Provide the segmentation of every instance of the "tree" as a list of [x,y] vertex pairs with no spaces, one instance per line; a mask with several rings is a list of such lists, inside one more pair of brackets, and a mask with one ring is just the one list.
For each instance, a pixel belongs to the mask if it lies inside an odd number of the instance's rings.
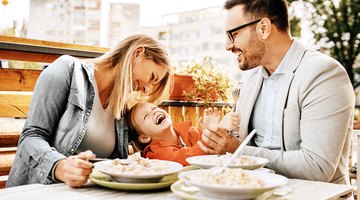
[[354,71],[353,69],[356,59],[360,52],[360,0],[303,0],[308,12],[311,13],[311,18],[307,19],[311,22],[311,29],[314,35],[316,42],[315,44],[319,47],[322,52],[329,54],[341,63],[345,68],[353,85],[354,83]]
[[291,35],[295,37],[301,37],[301,25],[300,27],[301,20],[300,18],[296,16],[295,10],[297,6],[292,4],[294,1],[296,5],[297,0],[288,0],[289,11],[290,29]]

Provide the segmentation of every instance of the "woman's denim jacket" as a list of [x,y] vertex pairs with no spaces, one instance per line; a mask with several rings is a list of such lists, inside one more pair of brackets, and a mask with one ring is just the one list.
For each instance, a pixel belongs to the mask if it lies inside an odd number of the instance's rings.
[[[93,106],[94,96],[93,78],[94,74],[94,70],[93,66],[79,61],[78,59],[66,55],[59,58],[42,72],[37,81],[34,91],[27,119],[20,137],[16,155],[7,183],[7,187],[36,183],[49,184],[56,182],[53,169],[59,160],[74,154],[84,137],[86,124]],[[126,158],[128,154],[127,146],[128,144],[128,133],[125,121],[122,119],[116,122],[117,146],[117,152],[120,158]]]

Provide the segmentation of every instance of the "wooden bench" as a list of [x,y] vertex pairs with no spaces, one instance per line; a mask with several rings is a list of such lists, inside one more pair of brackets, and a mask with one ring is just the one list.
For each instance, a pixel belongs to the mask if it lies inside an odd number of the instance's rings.
[[[0,188],[4,188],[15,155],[19,137],[28,112],[32,94],[36,81],[42,70],[16,69],[0,68]],[[96,47],[38,40],[5,36],[0,36],[0,60],[11,60],[50,63],[60,56],[65,54],[74,56],[80,58],[90,58],[97,57],[109,50],[106,48]],[[192,121],[192,126],[199,126],[198,119],[203,114],[204,104],[201,102],[193,102],[173,101],[167,100],[159,105],[169,113],[174,123],[185,121]],[[212,105],[221,109],[225,106],[227,107],[233,105],[230,103],[216,103]]]

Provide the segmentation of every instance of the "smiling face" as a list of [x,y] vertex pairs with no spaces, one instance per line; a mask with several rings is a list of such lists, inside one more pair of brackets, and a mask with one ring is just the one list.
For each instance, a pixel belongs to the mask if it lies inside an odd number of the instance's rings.
[[[239,63],[239,68],[242,70],[246,70],[254,68],[261,65],[261,61],[265,53],[265,47],[264,43],[257,38],[256,31],[254,26],[257,26],[258,22],[233,32],[232,35],[234,39],[234,42],[231,41],[229,37],[227,37],[226,50],[230,51],[236,55]],[[226,12],[226,31],[247,23],[253,21],[246,17],[243,12],[243,5],[238,5],[233,7]]]
[[131,119],[134,126],[139,135],[139,136],[144,135],[148,136],[152,139],[159,139],[163,138],[163,134],[169,133],[172,125],[171,119],[167,112],[150,103],[143,102],[138,104],[134,109],[131,114]]
[[141,91],[147,94],[152,90],[153,85],[154,85],[160,82],[165,76],[167,72],[168,71],[166,67],[159,64],[156,64],[152,59],[146,58],[145,58],[143,53],[135,57],[135,62],[133,67],[132,76],[133,86],[133,90],[137,91]]

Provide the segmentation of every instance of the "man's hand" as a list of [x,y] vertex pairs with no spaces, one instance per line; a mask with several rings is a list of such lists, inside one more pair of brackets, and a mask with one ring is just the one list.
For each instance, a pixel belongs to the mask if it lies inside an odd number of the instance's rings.
[[230,136],[226,130],[219,128],[209,127],[209,129],[205,129],[203,132],[202,137],[202,141],[198,141],[197,143],[202,150],[207,154],[224,154],[227,152],[233,153],[240,144],[240,143],[236,137],[232,136]]
[[95,154],[94,154],[89,150],[76,155],[67,158],[59,161],[59,162],[55,169],[55,177],[56,179],[65,183],[71,187],[77,187],[83,185],[87,182],[89,175],[92,171],[93,164],[87,161],[91,158],[95,158]]

